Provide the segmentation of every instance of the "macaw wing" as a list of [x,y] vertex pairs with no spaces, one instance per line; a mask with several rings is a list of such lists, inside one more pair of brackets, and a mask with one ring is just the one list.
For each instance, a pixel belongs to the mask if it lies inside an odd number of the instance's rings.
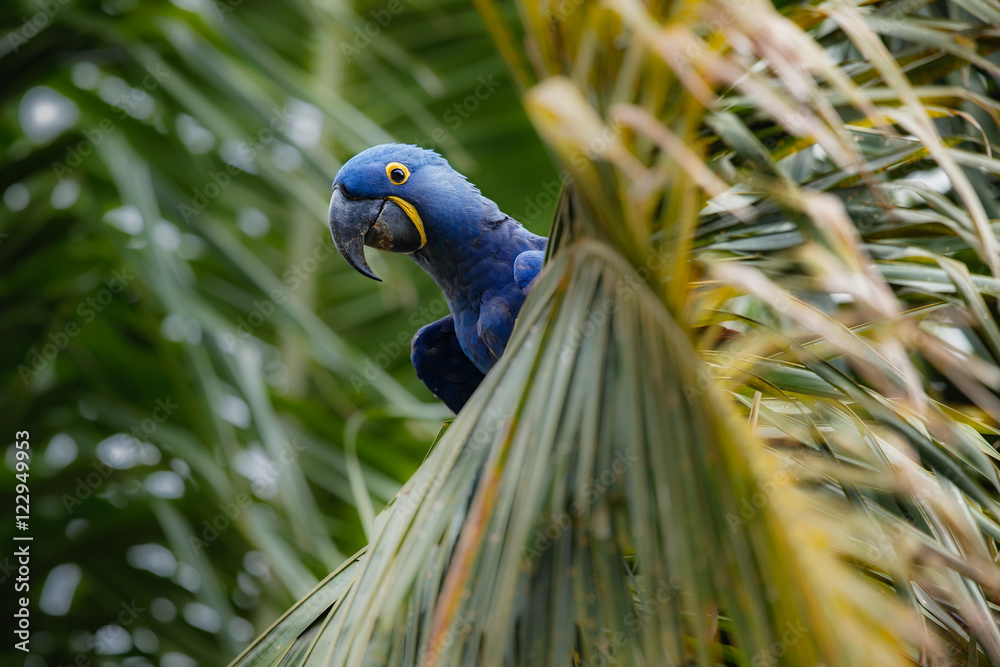
[[429,388],[431,392],[445,403],[447,407],[457,414],[474,392],[485,376],[462,351],[456,333],[452,314],[423,327],[415,334],[411,344],[411,361],[418,377]]
[[540,272],[544,261],[545,250],[530,250],[520,253],[516,258],[514,264],[514,279],[516,284],[526,296],[529,292],[533,282]]

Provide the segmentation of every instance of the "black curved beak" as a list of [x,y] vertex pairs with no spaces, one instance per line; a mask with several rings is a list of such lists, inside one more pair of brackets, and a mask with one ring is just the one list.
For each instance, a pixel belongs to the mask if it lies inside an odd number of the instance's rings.
[[347,196],[339,184],[334,186],[329,211],[329,223],[335,246],[340,254],[350,266],[360,273],[377,281],[381,281],[368,264],[365,258],[363,246],[367,245],[384,251],[410,253],[420,249],[426,241],[421,220],[414,207],[400,198],[392,197],[381,199],[354,199]]
[[345,196],[340,186],[334,186],[329,211],[329,224],[333,240],[339,253],[353,269],[364,275],[377,281],[382,281],[371,269],[365,258],[363,247],[365,237],[380,213],[385,200],[365,199],[350,199]]

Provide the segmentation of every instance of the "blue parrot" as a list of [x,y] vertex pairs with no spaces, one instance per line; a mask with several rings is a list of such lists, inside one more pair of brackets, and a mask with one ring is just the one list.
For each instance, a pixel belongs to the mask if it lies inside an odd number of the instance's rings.
[[366,262],[363,246],[408,254],[438,284],[447,301],[451,314],[418,330],[411,342],[411,360],[417,375],[433,393],[457,414],[504,351],[523,302],[542,266],[547,239],[529,232],[502,211],[436,152],[411,145],[385,144],[366,149],[345,163],[333,181],[329,217],[330,230],[337,250],[352,268],[371,279],[380,280]]

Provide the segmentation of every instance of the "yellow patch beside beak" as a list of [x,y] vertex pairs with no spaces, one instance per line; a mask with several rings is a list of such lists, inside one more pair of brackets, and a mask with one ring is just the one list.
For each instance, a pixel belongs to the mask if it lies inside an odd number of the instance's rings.
[[392,201],[402,209],[418,231],[421,241],[421,249],[426,243],[427,239],[422,221],[415,207],[410,203],[399,197],[389,195],[388,199]]

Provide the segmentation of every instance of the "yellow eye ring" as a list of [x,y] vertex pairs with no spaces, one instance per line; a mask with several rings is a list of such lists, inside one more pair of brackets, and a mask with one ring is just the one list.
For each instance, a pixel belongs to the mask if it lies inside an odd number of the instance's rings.
[[385,168],[387,176],[392,183],[400,186],[408,180],[410,173],[406,166],[397,162],[390,162]]

